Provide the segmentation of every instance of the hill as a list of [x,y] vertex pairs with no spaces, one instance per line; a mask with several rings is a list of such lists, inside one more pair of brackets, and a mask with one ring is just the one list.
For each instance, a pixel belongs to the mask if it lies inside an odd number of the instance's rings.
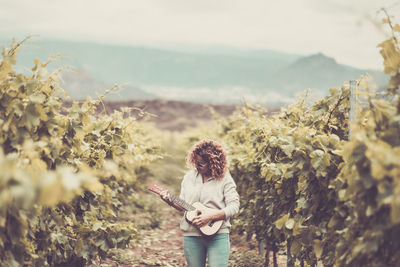
[[274,77],[273,83],[271,86],[279,90],[288,94],[292,93],[294,88],[312,88],[322,93],[324,91],[332,87],[338,87],[342,85],[344,81],[353,80],[357,80],[362,75],[369,74],[373,76],[378,84],[382,87],[387,83],[387,79],[383,72],[372,70],[364,70],[355,68],[337,63],[335,59],[320,53],[300,58],[293,63],[279,70]]

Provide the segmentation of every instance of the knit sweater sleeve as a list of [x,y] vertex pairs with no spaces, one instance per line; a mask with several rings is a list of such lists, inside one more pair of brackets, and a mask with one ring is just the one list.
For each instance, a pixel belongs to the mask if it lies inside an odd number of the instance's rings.
[[180,193],[179,197],[184,200],[186,200],[185,198],[188,193],[185,191],[187,190],[186,185],[189,176],[193,174],[190,173],[192,172],[190,171],[186,173],[183,178],[181,184]]
[[184,195],[185,191],[184,184],[185,179],[183,179],[181,183],[180,193],[179,198],[183,200],[185,200],[185,193]]
[[239,196],[236,189],[236,185],[233,179],[230,174],[226,177],[227,181],[224,186],[223,192],[226,206],[223,210],[227,219],[231,217],[239,211],[240,202],[239,200]]

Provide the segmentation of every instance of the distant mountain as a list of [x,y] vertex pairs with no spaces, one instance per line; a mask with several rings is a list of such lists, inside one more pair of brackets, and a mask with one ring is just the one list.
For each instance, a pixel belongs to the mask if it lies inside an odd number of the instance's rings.
[[107,95],[107,99],[111,100],[134,99],[138,100],[141,99],[153,99],[157,97],[152,94],[146,92],[137,87],[127,84],[118,84],[117,87],[113,87],[117,84],[113,84],[99,81],[94,79],[89,72],[85,69],[80,68],[76,68],[72,70],[63,70],[61,77],[61,87],[68,92],[69,97],[73,99],[83,99],[89,96],[95,97],[97,94],[104,95],[107,90],[114,89],[109,93]]
[[[151,99],[157,97],[190,101],[216,103],[241,101],[243,97],[250,102],[260,102],[279,104],[291,101],[296,94],[309,88],[314,88],[323,95],[327,93],[329,88],[341,86],[345,80],[359,79],[360,75],[369,72],[375,77],[381,86],[387,82],[387,78],[381,72],[362,70],[339,64],[334,59],[321,54],[305,56],[267,50],[249,50],[224,47],[187,47],[163,49],[147,47],[110,45],[85,42],[75,42],[59,40],[28,40],[21,48],[17,64],[20,71],[28,71],[32,65],[35,57],[45,61],[49,54],[55,54],[60,53],[67,57],[51,64],[51,68],[69,65],[77,69],[75,73],[63,73],[64,84],[63,88],[74,98],[82,98],[111,88],[113,84],[120,84],[125,85],[125,89],[111,98],[130,99]],[[0,40],[0,46],[8,46],[9,40]]]
[[288,94],[293,93],[294,88],[303,89],[311,88],[320,91],[327,91],[327,89],[334,87],[340,87],[344,81],[355,80],[359,79],[361,75],[364,75],[368,73],[374,77],[376,82],[381,86],[384,86],[387,82],[387,78],[383,72],[368,70],[363,70],[340,64],[337,63],[335,59],[320,53],[312,55],[303,57],[297,60],[293,63],[279,70],[274,76],[275,78],[271,86],[279,90]]
[[[252,51],[231,48],[224,54],[221,49],[214,50],[210,48],[204,51],[197,49],[191,52],[168,50],[156,48],[133,46],[120,46],[94,43],[46,40],[38,41],[28,40],[23,46],[20,53],[21,63],[25,66],[32,63],[35,57],[46,60],[49,54],[56,54],[60,53],[67,58],[61,60],[53,66],[70,65],[75,67],[89,69],[95,79],[106,82],[116,83],[133,82],[138,85],[143,84],[178,86],[191,86],[195,87],[206,86],[247,85],[253,81],[256,83],[267,74],[277,68],[285,66],[301,56],[266,50],[258,50]],[[5,46],[8,42],[2,41],[1,46]]]

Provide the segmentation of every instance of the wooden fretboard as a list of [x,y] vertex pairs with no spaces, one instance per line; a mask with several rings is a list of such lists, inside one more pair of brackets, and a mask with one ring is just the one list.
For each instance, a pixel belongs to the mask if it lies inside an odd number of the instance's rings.
[[187,211],[191,211],[197,209],[182,199],[177,196],[170,194],[169,196],[173,203],[174,203],[181,207]]
[[[172,202],[178,206],[182,207],[184,210],[189,211],[196,210],[196,208],[189,204],[187,202],[180,198],[170,193],[167,194],[169,194],[169,198],[173,201]],[[153,183],[149,185],[148,189],[151,191],[160,195],[166,191],[161,187],[156,184],[157,183]]]

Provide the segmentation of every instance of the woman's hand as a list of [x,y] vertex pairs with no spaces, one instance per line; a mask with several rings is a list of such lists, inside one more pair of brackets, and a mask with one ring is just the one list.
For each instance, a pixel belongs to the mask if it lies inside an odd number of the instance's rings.
[[165,190],[166,191],[161,192],[160,196],[162,200],[163,200],[169,205],[175,208],[180,211],[185,211],[182,207],[174,203],[171,198],[169,191]]
[[160,195],[161,199],[168,203],[170,205],[172,205],[172,201],[170,197],[170,193],[166,190],[164,190]]
[[[213,218],[211,214],[205,214],[201,213],[201,214],[193,218],[192,222],[195,226],[199,227],[199,228],[209,224],[212,219]],[[195,212],[201,212],[199,210]]]
[[199,215],[193,218],[192,223],[199,228],[208,225],[211,221],[215,220],[214,221],[225,219],[225,214],[223,210],[216,210],[205,214],[200,210],[196,210],[196,212],[200,213]]

